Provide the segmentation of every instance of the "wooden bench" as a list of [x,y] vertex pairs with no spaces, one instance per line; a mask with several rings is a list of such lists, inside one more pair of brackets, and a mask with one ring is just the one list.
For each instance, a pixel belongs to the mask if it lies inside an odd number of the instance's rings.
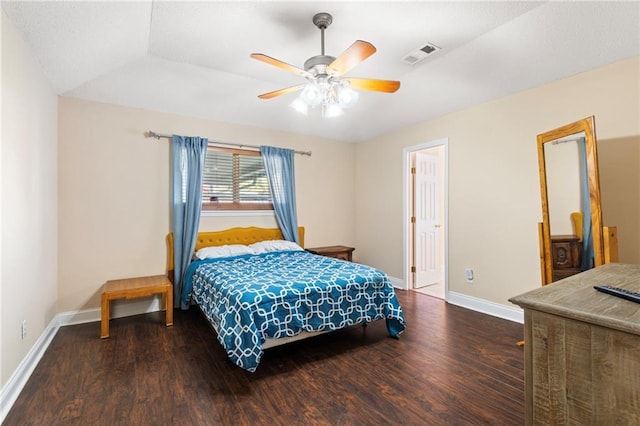
[[159,275],[155,276],[140,277],[107,281],[103,288],[101,303],[101,338],[109,338],[110,302],[117,299],[131,299],[150,296],[157,294],[162,294],[162,307],[165,311],[166,319],[166,326],[173,326],[173,287],[171,283],[165,275]]

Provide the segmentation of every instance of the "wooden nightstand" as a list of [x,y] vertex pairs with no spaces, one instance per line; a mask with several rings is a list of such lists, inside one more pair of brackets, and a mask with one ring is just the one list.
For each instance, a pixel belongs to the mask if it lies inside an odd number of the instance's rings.
[[334,246],[320,247],[309,248],[305,249],[308,251],[315,254],[344,260],[348,261],[352,261],[352,254],[355,248],[339,245]]
[[171,283],[165,275],[158,275],[156,276],[142,277],[114,280],[107,281],[103,288],[101,303],[101,338],[109,338],[110,304],[111,300],[122,299],[130,299],[151,296],[155,294],[162,294],[162,306],[165,310],[166,318],[166,326],[173,326],[173,287]]

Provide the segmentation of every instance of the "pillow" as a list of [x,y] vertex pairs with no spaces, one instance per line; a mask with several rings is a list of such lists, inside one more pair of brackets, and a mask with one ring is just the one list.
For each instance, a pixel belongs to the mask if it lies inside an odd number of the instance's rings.
[[228,257],[244,255],[249,254],[254,254],[253,250],[249,246],[237,244],[232,245],[215,246],[205,247],[197,251],[195,255],[198,259],[206,259]]
[[278,251],[304,251],[299,245],[294,242],[283,240],[268,240],[254,243],[249,246],[253,251],[256,254]]

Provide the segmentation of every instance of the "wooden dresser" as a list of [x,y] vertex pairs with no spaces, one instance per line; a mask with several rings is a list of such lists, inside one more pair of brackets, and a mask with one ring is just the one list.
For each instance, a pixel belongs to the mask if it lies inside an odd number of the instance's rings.
[[551,242],[553,277],[553,282],[581,272],[582,244],[577,236],[573,235],[551,235]]
[[312,253],[324,256],[350,261],[352,261],[352,254],[355,248],[339,245],[334,246],[319,247],[309,248],[305,249]]
[[599,292],[592,288],[597,284],[606,284],[640,292],[640,265],[610,263],[509,299],[524,309],[526,424],[640,425],[640,304]]

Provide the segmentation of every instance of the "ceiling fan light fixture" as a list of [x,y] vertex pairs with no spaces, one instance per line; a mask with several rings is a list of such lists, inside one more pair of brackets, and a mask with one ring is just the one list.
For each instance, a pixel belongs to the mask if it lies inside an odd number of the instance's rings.
[[321,78],[311,80],[302,90],[300,94],[291,105],[295,109],[307,116],[309,108],[313,108],[322,105],[322,115],[325,117],[334,117],[344,114],[343,108],[349,108],[355,105],[359,98],[358,93],[350,87],[348,82],[332,78]]
[[354,106],[357,102],[359,98],[359,94],[348,86],[340,86],[338,94],[338,100],[341,107],[345,108],[349,108]]
[[323,117],[329,118],[336,117],[343,115],[344,113],[343,109],[337,104],[324,104],[323,107],[322,114],[323,112]]
[[298,97],[294,99],[294,100],[290,105],[293,109],[300,113],[304,115],[308,115],[308,105]]
[[305,86],[298,98],[307,105],[313,107],[320,105],[322,102],[324,97],[321,89],[317,84],[310,83]]

